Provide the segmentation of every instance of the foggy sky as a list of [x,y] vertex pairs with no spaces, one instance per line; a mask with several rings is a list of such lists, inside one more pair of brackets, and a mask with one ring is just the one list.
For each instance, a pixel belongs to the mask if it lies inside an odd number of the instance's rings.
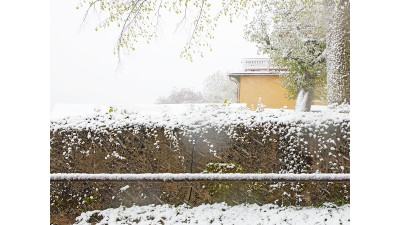
[[76,10],[77,1],[51,1],[51,109],[57,103],[83,103],[113,105],[121,105],[152,103],[161,95],[167,95],[173,88],[190,87],[200,90],[203,80],[208,76],[218,71],[226,72],[241,69],[241,59],[247,57],[258,57],[255,45],[245,40],[243,30],[246,21],[241,20],[230,23],[225,20],[219,22],[215,34],[215,39],[210,41],[213,52],[204,51],[204,58],[194,57],[194,63],[179,57],[189,35],[189,31],[182,29],[174,34],[178,19],[171,17],[162,17],[160,38],[150,44],[141,43],[136,47],[136,51],[122,57],[122,65],[117,72],[117,57],[112,53],[120,30],[113,28],[97,31],[93,30],[99,22],[98,18],[93,13],[81,27],[84,9]]

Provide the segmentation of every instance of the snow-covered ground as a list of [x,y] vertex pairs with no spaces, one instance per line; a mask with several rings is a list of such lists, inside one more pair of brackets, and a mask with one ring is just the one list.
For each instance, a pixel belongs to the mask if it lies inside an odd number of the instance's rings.
[[[85,116],[90,115],[96,112],[108,112],[109,107],[100,105],[92,104],[56,104],[51,113],[51,120],[55,120],[73,116]],[[212,105],[218,105],[220,106],[224,104],[135,104],[128,106],[117,106],[113,108],[127,108],[131,110],[145,112],[149,113],[154,112],[171,112],[178,113],[184,111],[191,106],[204,107]],[[322,111],[327,109],[327,106],[319,105],[312,105],[311,110],[314,111]],[[230,107],[237,108],[242,108],[246,107],[246,104],[230,104]]]
[[[126,105],[110,106],[91,104],[56,104],[51,112],[51,120],[55,120],[60,119],[67,117],[82,116],[87,116],[92,114],[101,112],[105,113],[109,112],[110,107],[118,109],[127,109],[135,112],[139,111],[146,114],[156,114],[161,112],[168,113],[181,113],[191,107],[196,106],[202,108],[211,105],[220,106],[224,104],[138,104]],[[246,104],[231,104],[230,106],[234,108],[242,108],[246,107]]]
[[243,204],[235,206],[229,206],[224,203],[218,203],[210,205],[202,205],[195,207],[191,207],[187,205],[174,206],[165,204],[163,205],[133,206],[129,208],[122,207],[103,210],[87,211],[76,218],[76,224],[81,225],[91,224],[91,222],[97,222],[97,224],[166,224],[230,224],[250,225],[263,224],[293,224],[297,225],[322,224],[330,224],[334,225],[343,224],[350,224],[350,205],[346,205],[339,207],[332,205],[327,205],[318,208],[310,207],[280,207],[276,205],[269,204],[260,206],[255,204]]

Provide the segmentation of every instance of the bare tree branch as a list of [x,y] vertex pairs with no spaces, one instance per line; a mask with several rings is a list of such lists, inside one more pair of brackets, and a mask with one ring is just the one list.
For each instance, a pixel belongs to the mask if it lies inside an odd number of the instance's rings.
[[85,22],[90,10],[92,7],[93,6],[100,0],[97,0],[91,3],[90,4],[87,10],[86,11],[83,19],[80,26],[82,29],[82,27]]
[[177,25],[176,30],[175,28],[174,34],[175,34],[180,26],[181,26],[182,22],[186,21],[187,10],[187,6],[188,0],[186,0],[185,5],[185,9],[184,14],[181,20]]
[[135,21],[136,18],[139,13],[142,6],[146,0],[144,0],[142,1],[137,9],[135,14],[131,21],[127,24],[133,12],[135,11],[136,7],[140,1],[141,0],[134,1],[131,2],[134,3],[134,4],[128,15],[124,21],[124,23],[119,36],[117,44],[117,51],[118,63],[117,70],[119,67],[121,62],[120,53],[120,46],[119,46],[122,42],[122,38],[126,30],[126,29],[130,27],[133,21]]
[[194,35],[198,27],[198,24],[201,18],[203,11],[204,4],[205,0],[202,0],[202,2],[200,10],[197,18],[195,22],[195,26],[191,36],[188,43],[188,46],[190,46],[192,41],[194,37]]
[[155,28],[157,32],[159,24],[160,10],[162,6],[163,0],[161,0],[159,6],[157,10],[156,17],[157,17],[156,20],[156,28]]

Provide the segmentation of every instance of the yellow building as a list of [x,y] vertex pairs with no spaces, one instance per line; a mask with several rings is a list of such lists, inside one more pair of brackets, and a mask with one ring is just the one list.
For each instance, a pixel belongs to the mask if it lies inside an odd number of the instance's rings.
[[268,108],[273,108],[278,109],[286,107],[289,109],[294,109],[296,101],[285,98],[285,90],[278,82],[279,77],[278,72],[284,69],[272,68],[269,66],[267,58],[246,58],[242,60],[243,72],[231,73],[228,75],[238,81],[238,103],[247,103],[247,106],[257,108],[261,97],[261,103]]

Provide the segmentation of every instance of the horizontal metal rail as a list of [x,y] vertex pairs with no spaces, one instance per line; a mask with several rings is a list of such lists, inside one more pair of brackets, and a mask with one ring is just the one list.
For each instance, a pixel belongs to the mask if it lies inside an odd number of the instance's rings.
[[229,174],[210,174],[188,173],[159,173],[154,174],[150,173],[138,174],[67,174],[59,173],[50,175],[50,181],[60,182],[63,181],[101,181],[124,182],[130,181],[135,182],[200,182],[198,181],[207,182],[221,182],[225,181],[234,182],[345,182],[350,181],[350,174],[276,174],[272,173],[268,174],[254,174],[250,173],[244,174],[233,173]]

